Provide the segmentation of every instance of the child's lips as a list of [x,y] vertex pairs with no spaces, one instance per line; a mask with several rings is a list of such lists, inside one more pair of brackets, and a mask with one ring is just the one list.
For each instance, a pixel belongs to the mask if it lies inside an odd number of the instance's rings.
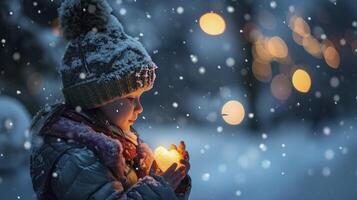
[[135,122],[137,118],[133,119],[135,120],[127,120],[131,123],[134,123]]

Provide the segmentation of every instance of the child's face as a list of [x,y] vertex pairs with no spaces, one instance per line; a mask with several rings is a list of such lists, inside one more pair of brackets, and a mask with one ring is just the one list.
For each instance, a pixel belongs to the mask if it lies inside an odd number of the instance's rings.
[[103,106],[100,108],[104,113],[106,116],[110,121],[112,123],[119,127],[124,131],[129,131],[131,126],[135,121],[143,110],[143,108],[140,102],[141,95],[150,88],[139,88],[139,89],[131,93],[130,93],[123,97]]

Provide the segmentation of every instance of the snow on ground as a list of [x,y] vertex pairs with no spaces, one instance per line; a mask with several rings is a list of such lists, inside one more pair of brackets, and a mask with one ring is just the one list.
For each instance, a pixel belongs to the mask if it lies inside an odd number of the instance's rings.
[[[190,172],[193,182],[193,186],[190,199],[194,200],[209,199],[221,199],[232,200],[236,199],[259,200],[265,199],[280,200],[301,200],[336,199],[351,200],[357,199],[357,166],[356,123],[352,120],[342,120],[330,123],[321,130],[311,132],[311,128],[292,123],[287,123],[265,134],[261,133],[257,134],[238,127],[223,127],[222,133],[217,127],[203,126],[177,128],[173,125],[148,127],[143,124],[136,127],[145,141],[154,149],[157,145],[163,145],[167,147],[172,143],[177,143],[181,140],[185,140],[191,159],[191,168]],[[34,199],[27,166],[23,166],[16,172],[10,173],[0,172],[0,192],[5,199]]]
[[242,130],[217,132],[216,127],[182,127],[178,129],[173,126],[148,128],[144,127],[137,127],[142,136],[153,148],[159,145],[164,145],[168,147],[170,143],[176,143],[180,140],[184,140],[190,153],[192,166],[190,171],[193,181],[191,199],[195,200],[204,199],[246,199],[252,200],[271,199],[275,200],[298,199],[310,200],[325,199],[357,199],[357,193],[357,162],[355,158],[357,154],[355,121],[344,120],[334,123],[314,133],[307,127],[295,124],[286,124],[265,135]]

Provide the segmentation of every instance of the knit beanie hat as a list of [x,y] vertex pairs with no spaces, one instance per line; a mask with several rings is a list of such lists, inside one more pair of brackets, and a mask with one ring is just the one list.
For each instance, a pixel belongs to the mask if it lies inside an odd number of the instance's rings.
[[62,32],[65,38],[69,40],[59,71],[62,79],[63,87],[63,93],[67,104],[87,109],[99,107],[140,88],[151,88],[154,82],[156,65],[140,42],[125,33],[121,24],[116,17],[111,14],[112,10],[109,4],[104,0],[65,0],[59,9],[59,15]]

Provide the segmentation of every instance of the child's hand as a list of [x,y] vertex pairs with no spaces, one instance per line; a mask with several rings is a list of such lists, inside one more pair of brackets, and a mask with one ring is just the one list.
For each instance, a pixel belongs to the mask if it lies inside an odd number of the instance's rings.
[[185,178],[186,172],[185,173],[186,170],[184,166],[180,166],[177,170],[177,163],[173,163],[165,172],[162,172],[159,168],[155,160],[154,160],[150,169],[150,173],[149,174],[154,177],[157,176],[159,176],[163,178],[173,190],[177,190],[176,189],[183,179]]
[[151,166],[153,161],[154,161],[154,155],[152,151],[149,146],[145,143],[141,143],[139,147],[138,156],[140,159],[140,164],[141,168],[145,171],[145,174],[149,174],[150,166]]
[[190,169],[189,157],[189,153],[186,151],[186,147],[184,141],[180,141],[179,147],[177,149],[176,145],[172,144],[169,149],[174,149],[178,151],[178,152],[181,156],[182,160],[180,160],[180,162],[185,168],[185,175],[184,175],[185,177]]

